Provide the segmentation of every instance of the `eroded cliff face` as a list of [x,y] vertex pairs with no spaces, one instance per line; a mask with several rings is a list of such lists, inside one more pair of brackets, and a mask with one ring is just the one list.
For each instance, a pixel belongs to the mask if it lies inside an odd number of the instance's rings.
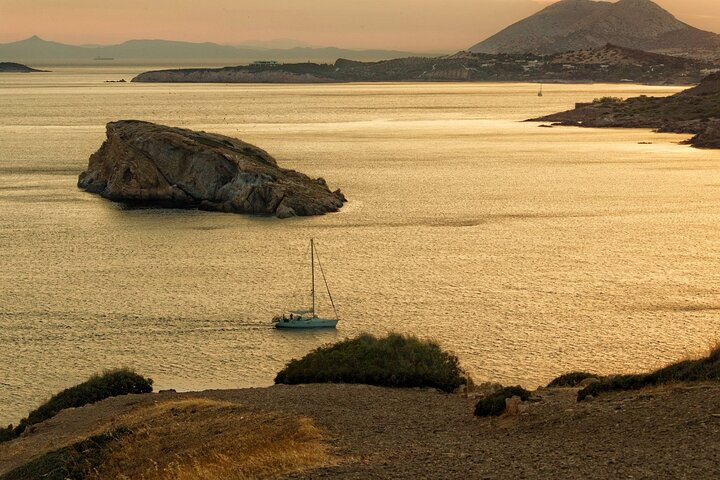
[[126,120],[108,123],[107,138],[99,150],[90,157],[88,169],[79,176],[78,187],[115,201],[175,208],[189,208],[280,217],[318,215],[339,210],[346,200],[340,191],[331,192],[322,177],[314,180],[296,171],[280,168],[274,158],[262,149],[236,139],[220,135],[164,126],[142,121]]

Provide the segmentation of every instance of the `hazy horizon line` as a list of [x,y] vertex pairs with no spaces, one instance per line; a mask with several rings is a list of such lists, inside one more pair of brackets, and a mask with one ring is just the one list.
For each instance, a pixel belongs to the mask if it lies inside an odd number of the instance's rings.
[[[246,40],[235,43],[223,43],[212,41],[195,41],[167,38],[129,38],[118,42],[110,43],[72,43],[50,39],[38,34],[34,34],[17,40],[4,41],[0,41],[0,45],[14,44],[36,39],[49,43],[54,43],[69,46],[85,48],[94,48],[116,46],[131,42],[151,41],[182,43],[198,45],[206,44],[238,48],[247,47],[259,48],[271,50],[287,50],[300,48],[315,49],[331,49],[366,51],[392,51],[412,53],[449,53],[450,51],[446,49],[428,50],[411,50],[399,48],[383,47],[364,47],[356,46],[348,47],[333,45],[323,45],[313,44],[304,40],[288,38],[275,38],[267,40]],[[261,44],[267,44],[278,41],[297,42],[299,45],[289,46],[264,46]],[[468,50],[460,47],[455,51]]]

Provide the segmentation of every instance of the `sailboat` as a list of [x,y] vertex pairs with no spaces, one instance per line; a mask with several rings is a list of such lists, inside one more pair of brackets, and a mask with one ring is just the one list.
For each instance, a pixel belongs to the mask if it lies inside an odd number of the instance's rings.
[[[292,310],[285,314],[274,318],[275,328],[282,329],[305,329],[328,328],[335,328],[339,320],[337,313],[324,272],[319,256],[316,251],[314,239],[310,239],[311,265],[312,301],[311,309],[301,310]],[[329,318],[321,318],[317,316],[316,305],[315,270],[315,259],[317,256],[318,265],[335,315],[335,319]]]
[[540,88],[537,95],[539,96],[537,97],[542,97],[543,95],[543,84],[540,84]]

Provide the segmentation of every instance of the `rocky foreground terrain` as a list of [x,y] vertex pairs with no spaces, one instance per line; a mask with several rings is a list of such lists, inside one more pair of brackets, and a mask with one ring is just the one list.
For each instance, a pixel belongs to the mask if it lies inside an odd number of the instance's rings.
[[625,82],[671,84],[695,84],[716,67],[706,61],[655,54],[608,44],[598,48],[548,55],[524,54],[490,54],[463,52],[441,57],[413,57],[375,62],[362,62],[340,59],[331,65],[310,63],[237,66],[220,68],[175,69],[144,72],[134,78],[133,82],[202,83],[310,83],[400,81],[484,81],[585,82]]
[[[472,414],[475,399],[460,394],[443,394],[433,390],[383,388],[360,385],[306,385],[177,394],[171,393],[122,396],[63,412],[29,430],[19,438],[0,445],[0,479],[23,478],[15,469],[92,435],[130,425],[128,437],[105,444],[98,475],[84,478],[123,478],[106,476],[120,472],[152,478],[378,478],[515,479],[519,478],[590,479],[626,478],[641,479],[713,478],[720,476],[720,385],[716,383],[689,383],[628,392],[604,394],[590,401],[576,402],[576,388],[539,388],[528,401],[501,417],[479,419]],[[237,442],[237,435],[252,435],[243,426],[273,434],[247,440],[258,443],[253,451],[224,450],[226,455],[218,458],[214,449],[247,448],[245,442]],[[151,448],[156,462],[138,471],[138,463],[150,463],[139,448]],[[213,474],[213,466],[220,461],[222,474]],[[291,434],[293,443],[284,443]],[[296,458],[286,455],[298,451]]]
[[720,72],[707,77],[697,86],[668,97],[648,97],[644,96],[626,99],[612,98],[608,97],[597,99],[590,103],[578,103],[575,109],[530,120],[531,121],[553,122],[559,125],[563,125],[602,128],[603,127],[626,128],[649,128],[663,132],[686,133],[695,135],[687,142],[695,147],[706,148],[720,148]]
[[337,211],[346,200],[339,190],[332,192],[322,178],[312,179],[301,173],[279,167],[275,159],[262,149],[236,139],[220,135],[164,126],[142,121],[126,120],[107,124],[107,138],[99,150],[90,157],[88,169],[79,176],[78,187],[112,200],[137,205],[147,205],[177,208],[194,208],[227,212],[285,217],[316,215]]

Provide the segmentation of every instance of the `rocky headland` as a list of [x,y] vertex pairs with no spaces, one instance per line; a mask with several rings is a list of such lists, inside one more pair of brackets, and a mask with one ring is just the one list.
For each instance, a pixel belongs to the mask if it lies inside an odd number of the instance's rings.
[[240,66],[236,67],[175,69],[152,71],[142,73],[134,78],[132,82],[190,83],[327,83],[335,81],[329,76],[329,65],[315,64],[293,64],[292,68],[265,68],[255,69]]
[[627,82],[661,84],[695,84],[716,68],[714,64],[707,61],[655,54],[610,44],[598,48],[553,54],[495,54],[463,52],[440,57],[411,57],[374,62],[363,62],[339,59],[333,64],[300,63],[290,64],[276,63],[214,68],[175,69],[144,72],[134,78],[133,82],[191,83],[304,83],[357,82],[457,82],[464,81],[487,82],[507,81],[551,83],[604,82]]
[[90,157],[87,170],[79,176],[78,186],[86,191],[98,194],[111,200],[134,205],[145,205],[175,208],[197,208],[206,210],[280,217],[319,215],[339,210],[346,200],[340,190],[331,191],[323,178],[313,179],[299,172],[279,167],[275,159],[262,149],[236,139],[221,135],[165,126],[136,120],[124,120],[106,124],[107,137],[100,149]]
[[625,99],[610,97],[599,98],[589,103],[578,103],[574,109],[529,120],[530,121],[552,122],[561,125],[602,128],[650,128],[662,132],[694,134],[688,143],[698,148],[720,148],[720,72],[707,77],[697,86],[668,97],[651,97],[643,96]]
[[35,69],[22,64],[10,62],[0,62],[0,73],[23,73],[44,72],[48,71]]

